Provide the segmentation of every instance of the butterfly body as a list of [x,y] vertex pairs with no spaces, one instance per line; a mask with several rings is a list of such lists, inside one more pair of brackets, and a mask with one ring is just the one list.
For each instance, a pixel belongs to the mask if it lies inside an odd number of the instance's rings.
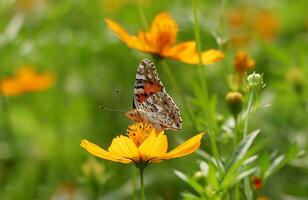
[[163,85],[159,79],[156,69],[153,63],[147,59],[143,59],[140,64],[137,71],[134,91],[133,110],[126,113],[128,118],[134,121],[142,122],[146,122],[150,123],[158,130],[172,129],[177,131],[181,129],[182,120],[178,108],[172,99],[167,93]]

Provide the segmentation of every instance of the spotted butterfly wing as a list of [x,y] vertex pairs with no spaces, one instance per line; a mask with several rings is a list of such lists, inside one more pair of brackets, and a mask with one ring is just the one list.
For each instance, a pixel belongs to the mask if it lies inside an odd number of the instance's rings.
[[172,129],[177,131],[181,129],[182,120],[180,114],[178,107],[175,104],[171,97],[167,94],[163,85],[159,79],[155,66],[149,59],[143,59],[140,64],[137,71],[135,84],[134,91],[133,110],[128,112],[127,115],[129,119],[140,122],[146,122],[150,123],[158,130]]

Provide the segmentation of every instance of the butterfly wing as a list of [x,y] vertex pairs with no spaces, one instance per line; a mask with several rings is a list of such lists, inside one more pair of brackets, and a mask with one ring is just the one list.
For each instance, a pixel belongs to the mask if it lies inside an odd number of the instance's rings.
[[134,105],[137,109],[138,104],[142,104],[144,100],[145,100],[155,93],[164,91],[165,90],[163,85],[159,79],[156,70],[155,66],[150,60],[146,59],[142,60],[138,68],[136,75],[134,90]]
[[140,112],[138,119],[142,118],[147,121],[157,126],[159,125],[162,129],[167,129],[180,130],[182,121],[178,107],[176,105],[170,96],[167,94],[163,85],[159,79],[155,66],[149,59],[143,59],[140,64],[137,71],[134,92],[134,99],[133,106],[136,110]]
[[145,114],[146,118],[149,122],[154,124],[158,124],[164,129],[180,130],[182,121],[179,110],[175,104],[170,96],[165,92],[159,92],[152,95],[148,98],[141,104],[140,104],[138,109],[143,111]]

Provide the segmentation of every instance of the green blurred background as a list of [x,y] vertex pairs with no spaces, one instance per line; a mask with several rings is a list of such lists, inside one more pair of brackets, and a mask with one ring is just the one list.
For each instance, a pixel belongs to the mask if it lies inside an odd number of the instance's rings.
[[[140,6],[144,12],[149,23],[161,11],[170,12],[179,25],[178,41],[194,40],[194,31],[190,1],[110,0],[52,0],[1,0],[0,5],[0,79],[12,76],[18,67],[28,64],[34,65],[39,72],[52,71],[56,78],[55,84],[48,90],[23,94],[12,97],[1,96],[0,124],[0,199],[131,199],[131,174],[135,172],[133,166],[109,162],[97,159],[83,150],[79,145],[81,139],[86,138],[107,149],[115,135],[124,134],[129,123],[123,112],[102,111],[99,106],[103,105],[112,108],[126,110],[131,109],[136,69],[141,59],[152,57],[131,49],[117,39],[104,22],[105,17],[112,19],[134,34],[143,27],[140,18]],[[297,145],[298,149],[307,150],[308,118],[307,80],[308,72],[308,18],[303,9],[308,7],[307,0],[288,1],[284,0],[256,1],[223,1],[207,0],[198,2],[199,19],[201,30],[202,44],[204,49],[220,47],[225,54],[224,60],[206,68],[206,74],[210,95],[217,96],[218,105],[217,112],[224,121],[230,116],[225,101],[225,95],[230,89],[227,76],[234,73],[233,61],[236,50],[243,49],[256,60],[255,72],[264,73],[264,79],[267,86],[262,93],[263,106],[253,116],[251,126],[262,130],[260,137],[265,144],[263,152],[285,152],[291,145]],[[146,173],[146,193],[149,199],[182,199],[181,192],[192,189],[172,173],[176,169],[192,175],[199,169],[198,162],[201,157],[195,154],[188,157],[173,160],[150,166]],[[285,199],[292,200],[308,198],[308,157],[304,155],[290,162],[267,181],[261,193],[272,199]],[[189,65],[174,61],[168,59],[169,66],[183,95],[189,99],[192,95],[192,83],[197,73],[197,66]],[[266,10],[274,15],[277,23],[270,38],[263,38],[254,32],[253,25],[249,21],[258,10]],[[190,124],[187,115],[183,110],[183,130],[179,133],[168,133],[168,137],[172,139],[171,146],[175,146],[179,140],[188,138],[203,130]],[[182,105],[173,89],[172,84],[160,66],[157,67],[162,81],[181,109],[185,107],[195,112],[194,104]],[[244,9],[248,10],[248,26],[240,29],[232,27],[232,12]],[[247,34],[249,38],[243,45],[229,44],[235,34]],[[208,141],[207,137],[200,148],[207,151]],[[227,135],[219,135],[223,145]]]

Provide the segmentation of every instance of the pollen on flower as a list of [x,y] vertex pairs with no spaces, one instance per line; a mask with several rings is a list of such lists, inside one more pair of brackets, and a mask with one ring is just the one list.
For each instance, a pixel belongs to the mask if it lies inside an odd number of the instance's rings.
[[153,130],[154,129],[152,125],[148,123],[144,123],[138,122],[140,123],[135,123],[131,125],[129,125],[127,130],[127,134],[131,140],[133,140],[137,147],[141,145]]

